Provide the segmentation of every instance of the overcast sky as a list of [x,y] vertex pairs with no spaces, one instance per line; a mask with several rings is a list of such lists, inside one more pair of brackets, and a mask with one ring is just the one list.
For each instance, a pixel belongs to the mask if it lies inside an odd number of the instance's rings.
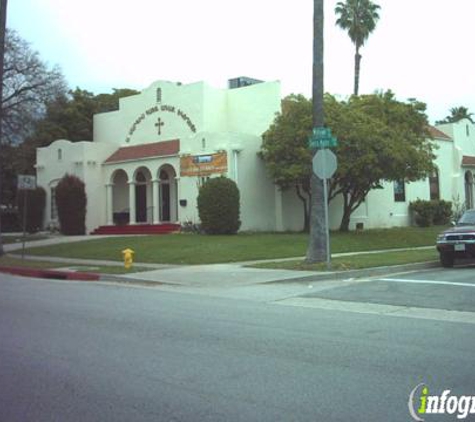
[[[272,0],[140,0],[128,1],[106,0],[9,0],[7,25],[17,30],[50,65],[59,64],[71,88],[79,87],[96,93],[110,92],[112,88],[127,88],[144,89],[157,79],[188,83],[203,80],[216,87],[226,87],[227,79],[243,75],[265,80],[281,80],[283,94],[302,93],[309,97],[311,92],[312,34],[313,0],[280,1]],[[362,52],[360,93],[372,93],[376,90],[392,89],[400,99],[415,98],[427,103],[431,123],[446,116],[452,107],[464,105],[475,113],[475,53],[474,36],[475,0],[375,0],[381,7],[381,19]],[[325,0],[325,91],[345,96],[351,94],[353,86],[354,48],[345,32],[336,27],[334,9],[337,0]]]

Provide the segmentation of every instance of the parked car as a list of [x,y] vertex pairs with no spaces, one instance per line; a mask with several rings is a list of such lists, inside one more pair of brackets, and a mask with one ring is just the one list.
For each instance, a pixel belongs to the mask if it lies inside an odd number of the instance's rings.
[[453,267],[456,258],[475,258],[475,209],[472,209],[465,212],[457,223],[451,228],[438,235],[436,247],[439,253],[441,264],[445,267]]

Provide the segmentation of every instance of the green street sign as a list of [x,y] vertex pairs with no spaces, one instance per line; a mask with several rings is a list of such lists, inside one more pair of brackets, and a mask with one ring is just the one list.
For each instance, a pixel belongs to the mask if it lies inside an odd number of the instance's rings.
[[337,147],[337,138],[333,137],[329,128],[321,127],[315,127],[312,134],[309,138],[309,148],[314,149],[320,149],[333,147]]

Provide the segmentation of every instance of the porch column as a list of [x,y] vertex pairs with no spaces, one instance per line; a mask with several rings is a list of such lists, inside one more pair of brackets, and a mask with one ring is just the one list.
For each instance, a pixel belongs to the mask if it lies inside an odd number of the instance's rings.
[[174,192],[173,197],[175,217],[175,222],[179,224],[180,224],[180,210],[179,203],[181,196],[180,177],[178,176],[174,178]]
[[107,214],[106,219],[107,225],[113,225],[113,184],[106,184],[106,209]]
[[153,224],[158,224],[160,223],[159,218],[159,185],[160,181],[157,179],[153,179],[152,182],[152,195],[153,217]]
[[132,225],[136,224],[136,201],[135,182],[128,182],[129,188],[129,224]]

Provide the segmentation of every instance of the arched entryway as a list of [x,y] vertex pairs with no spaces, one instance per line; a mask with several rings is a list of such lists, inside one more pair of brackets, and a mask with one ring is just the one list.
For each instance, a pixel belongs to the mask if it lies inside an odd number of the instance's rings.
[[129,223],[129,195],[128,174],[123,170],[118,170],[113,173],[111,180],[112,193],[111,197],[108,201],[112,200],[112,219],[114,224],[119,225],[124,225]]
[[151,201],[151,174],[148,168],[142,167],[137,169],[134,175],[135,193],[135,223],[144,223],[151,222],[152,218],[153,207]]
[[174,168],[169,165],[164,165],[158,170],[159,188],[159,218],[161,222],[172,222],[177,221],[177,191],[176,174]]
[[465,176],[465,192],[466,208],[468,209],[472,209],[474,205],[473,190],[473,175],[470,171],[466,171]]

